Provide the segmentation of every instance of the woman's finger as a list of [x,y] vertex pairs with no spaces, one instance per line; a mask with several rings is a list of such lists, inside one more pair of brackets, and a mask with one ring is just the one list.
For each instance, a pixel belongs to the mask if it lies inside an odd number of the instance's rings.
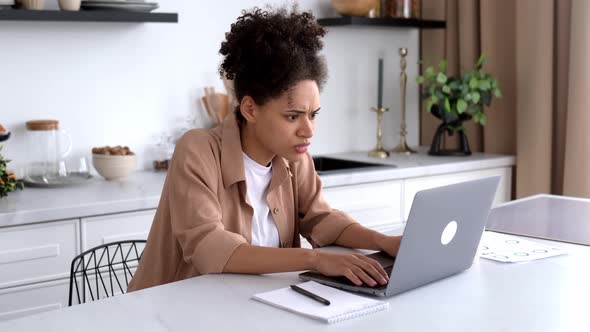
[[370,257],[363,256],[365,259],[367,261],[378,271],[381,276],[384,277],[386,283],[389,279],[389,276],[382,266],[377,260],[369,258]]
[[362,285],[362,281],[349,269],[348,269],[344,272],[344,276],[350,280],[353,283],[358,286],[360,286]]
[[378,270],[383,270],[379,263],[369,258],[363,257],[365,258],[359,259],[359,264],[362,269],[370,275],[373,279],[377,281],[381,284],[383,285],[387,283],[387,281],[383,274]]
[[372,287],[376,285],[377,283],[374,279],[369,276],[363,269],[358,266],[354,266],[349,269],[366,284]]

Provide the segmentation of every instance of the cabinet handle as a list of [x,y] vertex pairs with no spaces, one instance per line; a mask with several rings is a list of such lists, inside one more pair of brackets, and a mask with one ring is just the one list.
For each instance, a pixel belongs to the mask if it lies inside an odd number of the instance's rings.
[[137,233],[132,233],[116,235],[108,236],[103,237],[102,242],[102,244],[104,244],[112,242],[116,242],[126,240],[143,239],[147,239],[149,233],[145,232],[139,232]]
[[60,252],[60,246],[61,245],[57,244],[50,245],[25,248],[12,250],[0,251],[0,264],[4,264],[29,260],[45,258],[50,257],[54,257],[59,256]]

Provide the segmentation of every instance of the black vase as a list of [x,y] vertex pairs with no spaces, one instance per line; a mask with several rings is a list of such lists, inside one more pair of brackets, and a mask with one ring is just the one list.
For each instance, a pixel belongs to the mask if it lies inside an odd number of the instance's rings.
[[[428,153],[429,155],[444,156],[466,156],[471,155],[471,153],[468,142],[468,138],[463,130],[456,131],[453,129],[461,126],[464,121],[471,120],[472,116],[466,113],[458,114],[444,111],[434,104],[431,109],[431,113],[443,122],[438,127],[434,136]],[[459,136],[459,147],[456,149],[441,149],[442,137],[446,131],[452,137],[456,132]]]

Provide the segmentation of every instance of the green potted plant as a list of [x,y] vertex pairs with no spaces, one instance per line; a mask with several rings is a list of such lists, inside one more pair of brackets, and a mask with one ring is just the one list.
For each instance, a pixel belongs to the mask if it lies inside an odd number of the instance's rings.
[[[24,187],[22,180],[17,180],[15,174],[7,170],[7,164],[11,161],[5,159],[1,153],[0,154],[0,198],[7,197],[8,192],[12,192],[18,189],[23,189]],[[0,145],[0,151],[2,150],[2,145]]]
[[[482,68],[485,62],[485,56],[482,54],[472,70],[467,71],[459,76],[447,76],[447,63],[444,59],[439,63],[437,72],[432,66],[428,66],[423,74],[416,78],[417,83],[423,85],[423,92],[422,97],[426,102],[426,110],[442,121],[435,134],[429,151],[430,155],[471,155],[463,122],[473,119],[477,123],[483,126],[486,122],[486,115],[484,111],[484,106],[490,106],[493,97],[501,98],[501,92],[497,80],[493,78],[491,74],[482,72]],[[441,140],[445,132],[452,136],[456,132],[460,136],[459,149],[449,150],[441,149]]]

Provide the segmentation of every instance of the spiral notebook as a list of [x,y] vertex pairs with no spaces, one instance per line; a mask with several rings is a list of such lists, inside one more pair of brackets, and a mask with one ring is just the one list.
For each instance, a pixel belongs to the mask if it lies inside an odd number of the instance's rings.
[[329,300],[331,304],[325,305],[298,293],[288,287],[253,295],[253,299],[282,309],[302,315],[328,323],[334,323],[389,309],[389,303],[356,295],[314,282],[315,281],[309,281],[304,283],[298,284],[298,286]]

